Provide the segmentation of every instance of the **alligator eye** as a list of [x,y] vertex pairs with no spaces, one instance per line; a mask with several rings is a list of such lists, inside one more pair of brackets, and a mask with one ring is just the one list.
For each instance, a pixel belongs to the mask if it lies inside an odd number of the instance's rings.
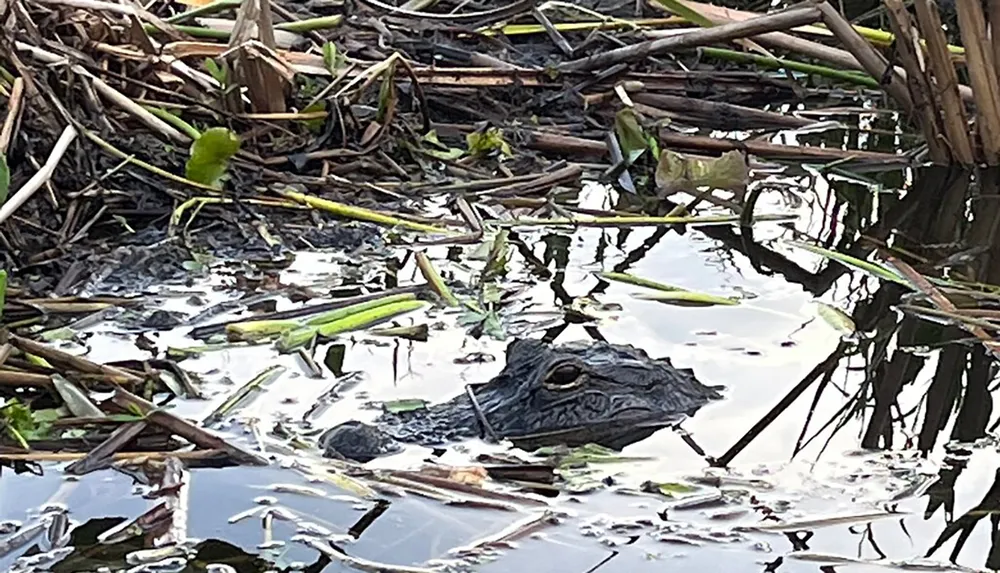
[[567,390],[579,386],[586,378],[585,374],[578,366],[571,364],[564,364],[553,369],[546,377],[543,383],[544,386],[552,390]]

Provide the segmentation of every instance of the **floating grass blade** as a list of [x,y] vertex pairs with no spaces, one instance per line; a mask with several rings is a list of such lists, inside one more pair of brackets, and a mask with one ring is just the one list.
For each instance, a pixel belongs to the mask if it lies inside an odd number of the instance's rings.
[[817,309],[817,314],[832,327],[844,336],[851,336],[855,334],[856,330],[856,326],[852,318],[838,308],[822,302],[816,301]]
[[376,323],[422,307],[426,303],[418,300],[406,300],[388,304],[384,304],[359,312],[354,313],[337,320],[319,325],[305,327],[286,333],[278,340],[277,347],[280,351],[285,352],[292,350],[309,342],[314,336],[330,337],[345,332],[360,329]]
[[595,272],[594,275],[601,279],[614,282],[619,282],[652,289],[669,292],[687,290],[682,288],[639,277],[627,273],[611,272]]
[[[709,216],[666,216],[662,217],[652,216],[592,217],[573,219],[565,219],[553,218],[549,219],[519,218],[511,220],[489,220],[488,224],[500,227],[622,227],[620,228],[647,226],[687,225],[694,226],[727,225],[740,223],[740,216],[722,215],[711,215]],[[798,219],[798,215],[792,214],[759,214],[753,216],[753,222],[789,222]]]
[[739,63],[749,63],[771,69],[785,69],[820,76],[877,89],[880,81],[870,76],[850,71],[840,70],[818,65],[801,62],[784,58],[776,58],[712,47],[704,47],[699,49],[703,55],[721,60]]
[[673,291],[669,292],[643,293],[636,293],[631,296],[641,300],[647,300],[680,306],[698,307],[711,306],[736,306],[740,304],[739,299],[689,291]]
[[750,531],[790,532],[820,529],[824,527],[847,525],[864,524],[880,519],[899,519],[913,513],[911,512],[899,510],[897,511],[875,511],[816,518],[810,518],[780,522],[762,522],[752,525],[740,526],[739,530]]
[[302,326],[298,321],[290,320],[261,320],[230,324],[226,326],[226,331],[230,338],[234,340],[251,341],[260,340],[272,336],[282,334],[287,331],[293,330]]
[[870,274],[881,279],[897,283],[912,289],[910,283],[898,274],[889,269],[878,264],[863,260],[841,253],[806,243],[794,241],[789,241],[788,244],[827,258],[838,262],[844,265]]
[[260,389],[264,385],[271,382],[279,376],[286,370],[284,366],[278,365],[267,368],[241,387],[203,420],[203,425],[206,426],[216,423],[229,413],[235,406],[249,395],[252,391]]
[[625,273],[611,272],[594,272],[595,276],[605,280],[624,283],[652,289],[660,292],[652,293],[634,293],[633,297],[642,300],[649,300],[682,306],[714,306],[718,305],[733,306],[741,304],[738,298],[724,297],[692,291]]
[[422,274],[434,292],[450,307],[455,307],[459,305],[459,301],[452,293],[449,288],[444,282],[442,278],[424,252],[416,252],[416,262]]
[[69,410],[74,416],[84,418],[105,418],[104,412],[100,410],[80,388],[63,377],[58,374],[52,374],[51,379],[55,389]]
[[307,320],[302,326],[307,326],[311,327],[318,326],[343,319],[352,315],[367,311],[378,307],[403,301],[411,301],[416,300],[416,296],[412,293],[401,293],[380,298],[321,313]]
[[282,189],[274,191],[282,196],[305,204],[317,209],[323,210],[338,216],[346,218],[365,221],[390,226],[397,226],[416,231],[444,234],[455,234],[454,231],[447,229],[410,221],[391,216],[364,208],[350,206],[340,203],[296,192],[289,189]]
[[411,398],[409,399],[403,399],[388,401],[383,404],[383,410],[386,412],[396,414],[426,409],[429,403],[428,401],[417,398]]
[[207,352],[210,352],[249,346],[247,344],[234,342],[225,342],[183,347],[168,347],[166,351],[167,356],[174,360],[182,360],[197,357]]
[[411,300],[387,304],[351,315],[336,321],[324,324],[319,327],[319,334],[324,337],[329,337],[344,332],[357,329],[421,308],[426,303],[418,300]]

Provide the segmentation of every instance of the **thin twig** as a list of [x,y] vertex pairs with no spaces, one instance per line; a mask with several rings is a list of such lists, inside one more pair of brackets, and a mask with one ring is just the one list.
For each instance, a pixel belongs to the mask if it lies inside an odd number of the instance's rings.
[[54,146],[45,164],[5,203],[0,208],[0,225],[5,221],[39,189],[50,180],[55,170],[69,146],[77,136],[77,130],[71,125],[67,125]]

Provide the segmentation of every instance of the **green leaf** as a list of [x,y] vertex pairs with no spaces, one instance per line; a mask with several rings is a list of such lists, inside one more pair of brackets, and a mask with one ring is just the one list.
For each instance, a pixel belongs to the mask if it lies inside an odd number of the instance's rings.
[[635,112],[630,108],[625,108],[616,113],[614,128],[627,165],[631,165],[644,153],[648,150],[647,138]]
[[37,423],[49,423],[64,417],[68,412],[64,411],[66,408],[46,408],[48,409],[34,410],[32,416]]
[[505,140],[501,129],[494,127],[489,127],[484,130],[470,133],[466,136],[468,151],[470,155],[479,156],[483,156],[497,151],[508,157],[512,157],[513,155],[511,148]]
[[483,333],[496,340],[502,341],[506,339],[507,334],[503,324],[496,312],[492,309],[486,316],[483,322]]
[[817,312],[821,318],[836,330],[845,336],[853,335],[856,331],[856,326],[852,318],[838,308],[822,302],[815,301],[817,308]]
[[650,300],[680,306],[693,306],[691,307],[720,305],[727,306],[735,306],[740,304],[740,300],[736,298],[719,296],[693,291],[624,273],[610,272],[595,272],[595,276],[604,280],[624,283],[647,288],[657,291],[653,293],[634,293],[633,297],[642,300]]
[[126,407],[126,409],[139,419],[146,419],[146,414],[135,404],[130,403]]
[[76,337],[76,333],[72,328],[65,326],[44,331],[38,335],[38,338],[46,342],[51,342],[72,340]]
[[34,429],[35,423],[30,409],[24,404],[16,399],[12,399],[0,409],[0,418],[6,421],[8,425],[19,431],[30,431]]
[[428,401],[421,399],[401,399],[399,400],[388,401],[382,404],[384,411],[395,414],[425,409],[429,403]]
[[[297,329],[282,334],[276,345],[279,351],[287,352],[304,345],[318,335],[325,338],[329,338],[341,333],[365,328],[374,324],[418,309],[425,305],[424,301],[414,300],[402,300],[385,304],[384,300],[352,305],[364,309],[328,322],[305,325]],[[345,311],[353,307],[338,310]],[[373,306],[368,306],[377,303]]]
[[615,450],[593,443],[589,443],[573,448],[569,448],[563,445],[550,447],[541,447],[532,452],[537,456],[555,459],[558,469],[562,470],[587,464],[617,463],[642,460],[645,458],[626,456]]
[[416,296],[412,293],[402,293],[385,296],[379,298],[316,314],[304,321],[303,326],[321,326],[372,310],[384,306],[404,301],[416,301]]
[[337,49],[334,43],[328,41],[322,46],[324,64],[327,70],[332,72],[335,68]]
[[240,147],[240,138],[227,128],[216,127],[204,131],[201,137],[194,141],[190,149],[190,156],[186,166],[186,177],[191,180],[218,188],[220,180],[227,170],[229,161],[238,151]]
[[654,301],[678,306],[699,307],[720,305],[721,306],[735,306],[740,304],[739,299],[727,297],[722,297],[704,293],[689,291],[670,291],[672,292],[640,293],[633,294],[632,296],[637,299]]
[[273,336],[282,334],[300,327],[301,323],[296,320],[260,320],[235,323],[226,325],[225,330],[227,335],[231,340],[254,341],[261,340]]
[[436,130],[431,130],[421,138],[421,142],[429,145],[421,145],[421,151],[433,157],[444,160],[452,160],[457,159],[466,153],[464,150],[457,148],[451,148],[443,144],[439,139]]
[[908,281],[893,271],[878,264],[856,258],[842,253],[806,243],[790,241],[789,244],[810,252],[836,261],[846,266],[860,270],[881,279],[890,281],[907,287],[913,289]]
[[331,75],[336,75],[336,71],[343,66],[345,59],[343,55],[339,53],[335,44],[331,42],[327,42],[322,46],[324,66]]
[[626,273],[610,272],[594,272],[595,276],[604,280],[624,283],[667,292],[678,291],[683,291],[684,289]]
[[9,192],[10,176],[9,168],[4,154],[0,153],[0,206],[6,201]]
[[475,328],[480,328],[482,332],[493,339],[502,341],[506,339],[507,334],[502,321],[491,304],[488,311],[487,311],[472,303],[465,301],[467,309],[463,314],[458,317],[457,321],[460,326],[469,326]]
[[[303,121],[311,132],[318,133],[322,131],[325,120],[322,116],[314,119],[307,119]],[[313,103],[302,110],[302,113],[306,113],[327,111],[327,106],[326,102],[321,100]]]
[[23,446],[26,446],[25,440],[41,439],[49,433],[50,425],[46,422],[42,422],[36,419],[29,407],[16,399],[12,399],[0,409],[0,419],[4,422],[9,434]]
[[221,65],[211,58],[206,58],[204,61],[204,65],[209,74],[220,84],[225,88],[228,84],[228,70],[224,65],[220,66]]

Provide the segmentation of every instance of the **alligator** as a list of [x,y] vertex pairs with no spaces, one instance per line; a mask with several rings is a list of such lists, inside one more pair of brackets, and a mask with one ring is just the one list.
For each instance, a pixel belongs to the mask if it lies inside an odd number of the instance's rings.
[[645,351],[631,346],[589,341],[552,345],[538,340],[525,338],[513,340],[507,347],[505,368],[487,383],[467,386],[467,391],[446,402],[406,412],[384,412],[371,425],[352,420],[330,428],[319,437],[324,456],[366,462],[401,450],[404,442],[434,447],[466,438],[505,439],[524,450],[553,445],[579,446],[592,442],[618,451],[668,426],[672,427],[710,402],[722,398],[718,388],[701,384],[690,369],[675,368],[667,358],[651,359]]

